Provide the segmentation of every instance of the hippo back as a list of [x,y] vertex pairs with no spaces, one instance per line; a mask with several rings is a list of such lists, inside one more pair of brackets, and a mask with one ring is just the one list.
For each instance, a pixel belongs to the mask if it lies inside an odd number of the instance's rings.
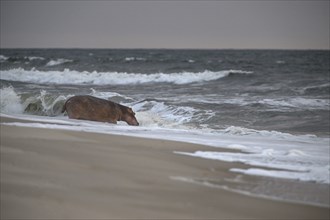
[[115,123],[120,119],[120,109],[117,104],[109,101],[91,96],[74,96],[65,102],[65,107],[68,114],[69,118],[79,119],[108,122]]

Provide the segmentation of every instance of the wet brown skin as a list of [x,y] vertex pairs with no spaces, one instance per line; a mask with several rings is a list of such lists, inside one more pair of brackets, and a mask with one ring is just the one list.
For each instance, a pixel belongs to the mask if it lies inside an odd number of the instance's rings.
[[112,123],[116,124],[118,120],[119,121],[124,121],[131,125],[138,126],[139,124],[132,109],[114,102],[86,95],[87,96],[76,96],[69,98],[63,106],[62,113],[67,112],[69,118],[74,119],[78,119],[96,121]]

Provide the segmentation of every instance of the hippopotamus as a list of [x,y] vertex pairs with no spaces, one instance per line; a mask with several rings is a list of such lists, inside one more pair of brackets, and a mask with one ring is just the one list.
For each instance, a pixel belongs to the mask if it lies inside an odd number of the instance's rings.
[[119,121],[124,121],[131,125],[138,126],[139,124],[132,109],[126,106],[110,101],[91,96],[85,95],[79,96],[74,96],[68,99],[63,106],[62,113],[67,112],[69,118],[74,119],[81,119],[86,120],[106,122],[115,124]]

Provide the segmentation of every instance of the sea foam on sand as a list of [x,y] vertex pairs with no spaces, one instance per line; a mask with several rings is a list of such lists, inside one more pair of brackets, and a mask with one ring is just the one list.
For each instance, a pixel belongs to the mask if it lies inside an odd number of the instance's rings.
[[[64,117],[46,117],[22,115],[18,115],[13,117],[25,120],[31,120],[31,123],[21,123],[17,122],[5,123],[6,125],[30,127],[59,129],[122,135],[180,141],[191,143],[201,144],[215,147],[213,151],[182,152],[178,151],[173,153],[184,155],[222,161],[243,163],[252,166],[253,169],[242,170],[232,169],[233,172],[240,172],[249,175],[268,176],[278,178],[294,179],[302,181],[308,181],[317,182],[323,184],[330,184],[330,169],[329,146],[329,139],[308,135],[299,136],[272,131],[260,131],[232,126],[222,131],[217,133],[200,130],[193,130],[154,127],[154,125],[149,126],[148,125],[137,127],[128,126],[123,121],[116,125],[89,121],[71,120]],[[215,150],[217,147],[231,149],[240,150],[237,152],[224,152]],[[140,118],[139,122],[143,125],[143,117],[139,117],[139,111],[136,118]],[[2,114],[2,116],[11,117],[11,116]],[[280,173],[278,169],[282,170]]]

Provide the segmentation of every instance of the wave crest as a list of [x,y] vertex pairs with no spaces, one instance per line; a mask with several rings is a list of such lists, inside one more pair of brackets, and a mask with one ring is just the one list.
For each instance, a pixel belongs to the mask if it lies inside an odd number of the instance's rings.
[[59,58],[61,59],[54,60],[50,60],[46,65],[47,67],[52,66],[60,65],[65,63],[72,62],[73,62],[73,60],[65,59]]
[[28,114],[48,116],[56,116],[60,115],[64,103],[66,99],[73,95],[55,95],[51,94],[44,90],[42,90],[37,94],[22,93],[22,94],[17,93],[13,87],[10,86],[8,87],[1,88],[0,93],[1,94],[0,111],[1,113],[20,114],[26,113]]
[[21,103],[21,96],[17,94],[12,86],[10,86],[8,87],[2,88],[0,91],[0,98],[1,96],[0,103],[0,112],[5,113],[14,113],[19,114],[23,113],[24,109],[24,107]]
[[136,73],[114,72],[96,72],[98,71],[90,72],[85,71],[81,72],[67,69],[63,71],[40,71],[35,69],[27,70],[20,68],[16,69],[6,70],[1,71],[0,79],[4,80],[44,84],[54,84],[95,85],[109,85],[107,84],[116,85],[138,84],[153,83],[162,83],[185,84],[200,82],[217,80],[224,77],[234,74],[251,74],[252,72],[240,70],[226,70],[214,72],[206,70],[202,72],[193,73],[195,72],[166,73],[158,73],[148,74]]

